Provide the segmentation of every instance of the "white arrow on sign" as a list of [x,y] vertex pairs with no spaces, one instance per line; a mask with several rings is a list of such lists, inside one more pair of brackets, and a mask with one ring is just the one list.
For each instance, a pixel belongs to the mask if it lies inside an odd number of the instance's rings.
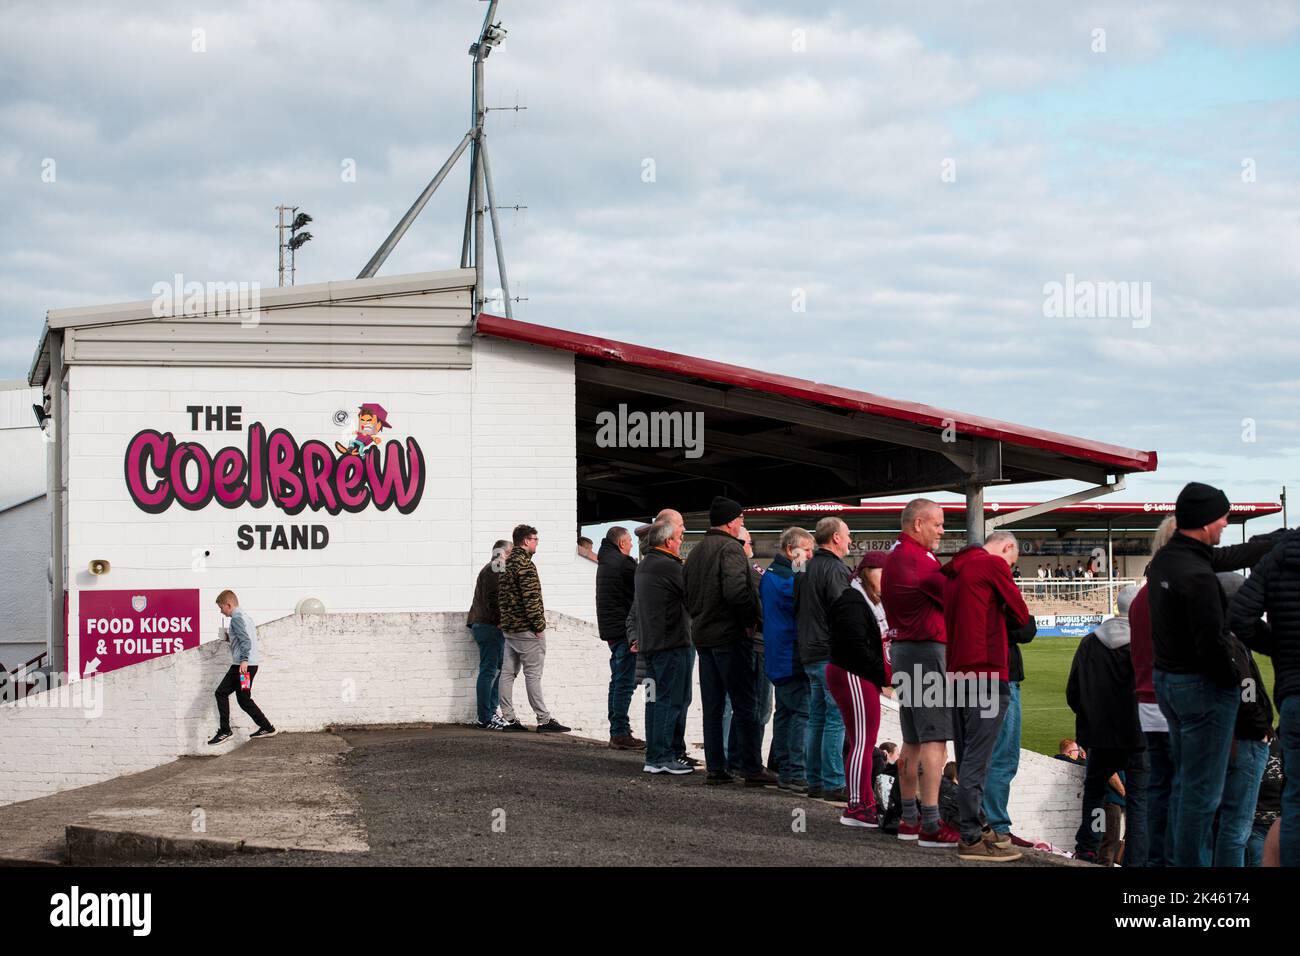
[[86,664],[83,676],[87,676],[94,672],[101,663],[100,658],[96,657]]

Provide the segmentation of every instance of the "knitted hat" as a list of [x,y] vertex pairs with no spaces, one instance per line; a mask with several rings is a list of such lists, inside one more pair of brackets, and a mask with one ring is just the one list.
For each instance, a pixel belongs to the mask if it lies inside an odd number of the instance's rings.
[[1176,524],[1179,529],[1196,529],[1211,524],[1229,513],[1230,503],[1225,493],[1221,490],[1200,482],[1189,482],[1179,494],[1176,503]]
[[719,527],[727,524],[739,517],[743,510],[741,505],[737,502],[728,498],[720,496],[714,498],[709,511],[709,527]]
[[856,576],[861,575],[865,570],[873,568],[884,568],[888,552],[873,550],[866,551],[852,573]]

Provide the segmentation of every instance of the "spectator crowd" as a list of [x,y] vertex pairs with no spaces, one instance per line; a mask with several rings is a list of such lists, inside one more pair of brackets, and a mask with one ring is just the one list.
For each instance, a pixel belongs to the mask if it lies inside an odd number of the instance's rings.
[[[939,562],[945,515],[938,503],[919,497],[905,505],[898,539],[889,551],[869,551],[849,570],[850,528],[836,516],[784,531],[768,568],[756,566],[740,503],[720,496],[710,506],[707,530],[683,556],[684,518],[670,508],[638,528],[612,527],[595,552],[584,538],[579,550],[597,563],[595,590],[598,633],[609,649],[609,747],[643,753],[644,773],[684,777],[702,769],[685,747],[686,715],[697,686],[702,710],[705,784],[776,788],[843,805],[842,825],[888,832],[922,850],[954,851],[962,861],[1015,862],[1035,842],[1013,832],[1008,806],[1020,758],[1022,646],[1035,638],[1035,625],[1013,573],[1020,551],[1015,535],[1000,529]],[[1058,758],[1085,766],[1075,858],[1134,867],[1300,865],[1300,776],[1285,774],[1300,761],[1300,533],[1281,531],[1235,546],[1218,546],[1231,507],[1223,491],[1193,481],[1155,535],[1145,580],[1118,593],[1116,612],[1078,643],[1065,693],[1076,718],[1075,738],[1063,740]],[[536,565],[537,530],[520,524],[479,572],[468,622],[478,647],[477,725],[506,732],[521,732],[512,690],[520,669],[539,733],[569,731],[547,709],[542,691],[546,621]],[[897,699],[902,743],[878,742],[882,696]],[[636,686],[645,687],[645,740],[633,736],[628,713]],[[1251,651],[1272,657],[1277,681],[1270,699]],[[767,754],[761,749],[769,720],[773,731]]]

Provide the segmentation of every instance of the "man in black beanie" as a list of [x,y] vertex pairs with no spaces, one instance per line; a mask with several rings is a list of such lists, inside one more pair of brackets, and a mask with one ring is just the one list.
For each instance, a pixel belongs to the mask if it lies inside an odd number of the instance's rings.
[[732,763],[739,767],[748,786],[776,785],[778,777],[763,768],[761,758],[761,727],[756,720],[755,675],[750,631],[759,621],[758,597],[751,585],[750,569],[739,534],[743,525],[742,506],[729,498],[715,497],[709,510],[709,530],[693,548],[684,566],[687,609],[692,619],[692,639],[699,656],[700,682],[708,784],[727,783],[733,779],[726,771],[722,726],[726,696],[730,694],[740,753],[732,755]]
[[1222,796],[1239,702],[1240,688],[1228,624],[1227,601],[1215,574],[1250,567],[1265,556],[1275,543],[1273,536],[1260,536],[1240,545],[1217,548],[1231,508],[1224,491],[1193,481],[1180,492],[1176,504],[1176,534],[1153,558],[1147,572],[1152,643],[1154,651],[1154,685],[1159,705],[1169,724],[1169,748],[1174,771],[1166,827],[1172,838],[1172,866],[1212,866],[1211,830]]

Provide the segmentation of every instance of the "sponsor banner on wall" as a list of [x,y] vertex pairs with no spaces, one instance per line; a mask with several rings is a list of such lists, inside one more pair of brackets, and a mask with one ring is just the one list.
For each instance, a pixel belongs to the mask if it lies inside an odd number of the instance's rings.
[[79,657],[82,677],[110,671],[199,645],[199,609],[200,593],[198,589],[146,590],[80,590],[79,595]]
[[1098,614],[1052,615],[1035,615],[1038,636],[1065,636],[1082,637],[1092,632],[1108,615]]

